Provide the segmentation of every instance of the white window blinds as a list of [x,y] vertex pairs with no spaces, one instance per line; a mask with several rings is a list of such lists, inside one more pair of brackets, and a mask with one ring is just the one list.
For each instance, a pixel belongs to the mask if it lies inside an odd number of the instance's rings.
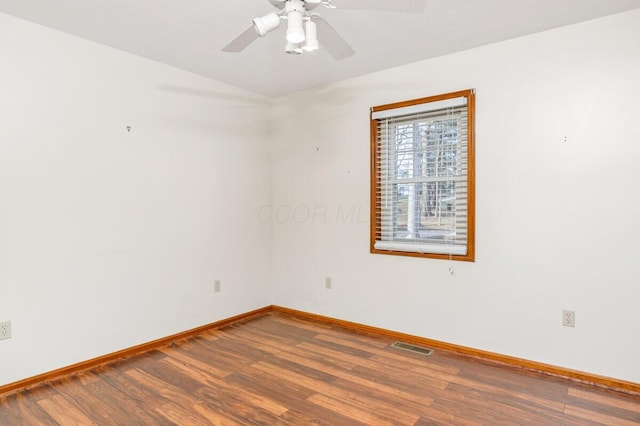
[[375,223],[372,230],[373,249],[381,250],[463,256],[467,255],[469,230],[469,119],[468,96],[459,96],[418,103],[401,104],[397,107],[372,110],[374,155],[373,173],[375,197],[372,201],[372,207],[375,211]]

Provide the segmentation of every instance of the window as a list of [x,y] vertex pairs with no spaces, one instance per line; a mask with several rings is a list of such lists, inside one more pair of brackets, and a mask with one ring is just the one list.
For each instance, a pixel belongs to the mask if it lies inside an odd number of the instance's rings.
[[475,94],[473,89],[442,95],[375,107],[371,111],[371,252],[376,253],[474,261],[475,188],[474,175],[474,128]]

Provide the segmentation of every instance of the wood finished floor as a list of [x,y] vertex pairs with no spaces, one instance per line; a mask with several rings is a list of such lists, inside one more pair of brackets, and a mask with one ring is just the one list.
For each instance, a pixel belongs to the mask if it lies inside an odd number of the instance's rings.
[[239,425],[254,424],[277,425],[526,425],[640,425],[640,396],[621,394],[553,378],[547,378],[486,363],[442,351],[426,356],[392,348],[390,339],[358,334],[348,330],[316,323],[273,312],[259,318],[179,342],[176,346],[154,351],[22,392],[0,398],[0,425]]

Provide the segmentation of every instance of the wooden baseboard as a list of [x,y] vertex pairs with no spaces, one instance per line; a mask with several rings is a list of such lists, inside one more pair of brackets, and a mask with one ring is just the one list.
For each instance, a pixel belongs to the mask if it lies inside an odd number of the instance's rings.
[[396,340],[473,357],[480,360],[494,363],[513,368],[534,372],[540,374],[563,378],[578,382],[602,387],[614,391],[640,395],[640,384],[555,366],[528,360],[462,346],[357,323],[337,319],[279,306],[271,305],[186,331],[65,367],[5,385],[0,386],[0,396],[19,391],[83,371],[169,345],[176,341],[195,336],[204,332],[220,328],[266,314],[273,311],[321,323],[337,326],[358,332],[387,337]]
[[301,311],[279,306],[273,306],[272,310],[313,321],[341,327],[359,332],[388,337],[392,339],[440,350],[444,350],[476,358],[485,361],[500,364],[507,367],[530,371],[535,373],[567,379],[582,383],[606,388],[614,391],[635,394],[640,394],[640,384],[632,382],[593,374],[514,357],[453,344],[365,325]]
[[120,360],[152,350],[170,345],[174,342],[198,335],[211,330],[217,329],[255,317],[263,315],[272,310],[272,305],[255,310],[182,332],[135,346],[61,368],[1,386],[0,387],[0,394],[2,396],[42,384],[42,383],[58,379],[97,367],[112,362]]

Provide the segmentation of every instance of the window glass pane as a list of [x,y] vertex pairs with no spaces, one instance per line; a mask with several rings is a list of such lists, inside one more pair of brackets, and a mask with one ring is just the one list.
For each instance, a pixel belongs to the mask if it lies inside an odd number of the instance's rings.
[[457,174],[456,165],[458,161],[457,157],[458,153],[457,149],[458,143],[458,122],[456,118],[451,119],[435,120],[428,122],[419,123],[420,133],[420,142],[421,146],[426,152],[425,164],[422,170],[424,176],[454,176]]
[[414,125],[410,124],[411,125],[400,125],[395,128],[395,143],[396,179],[402,179],[410,178],[414,177]]
[[400,184],[396,185],[396,196],[394,206],[394,239],[423,240],[437,240],[444,241],[454,238],[456,233],[455,218],[455,183],[443,181],[444,182]]

